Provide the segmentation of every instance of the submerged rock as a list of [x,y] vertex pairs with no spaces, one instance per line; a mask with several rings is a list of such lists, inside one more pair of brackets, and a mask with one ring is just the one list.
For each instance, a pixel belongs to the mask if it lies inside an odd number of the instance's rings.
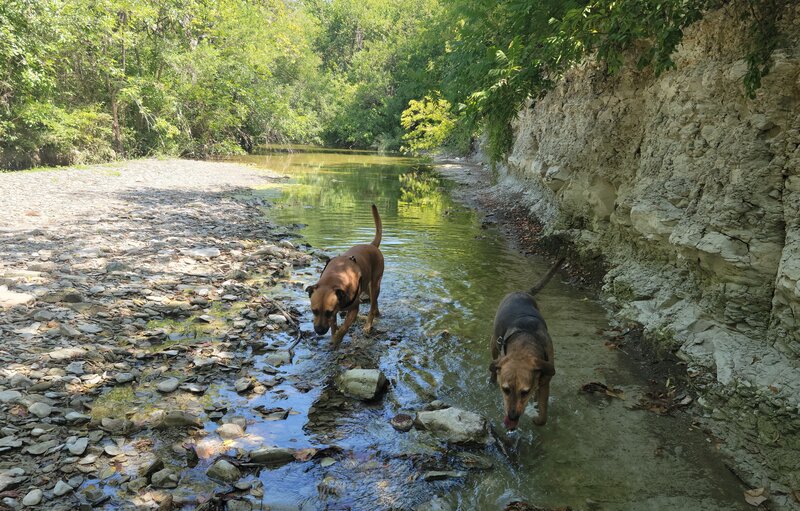
[[243,428],[238,424],[228,423],[221,426],[216,430],[219,436],[224,439],[234,439],[239,438],[245,435]]
[[294,450],[285,448],[269,447],[265,448],[261,448],[250,452],[249,458],[251,463],[270,466],[277,466],[289,463],[295,460],[294,454]]
[[174,473],[171,469],[165,468],[153,474],[151,480],[153,487],[160,488],[176,488],[180,479],[178,475]]
[[171,411],[166,413],[165,413],[157,425],[159,429],[191,427],[192,428],[202,428],[203,424],[198,417],[190,413],[182,411]]
[[405,414],[397,414],[390,420],[390,424],[398,431],[402,432],[406,432],[410,431],[413,427],[414,423],[414,418],[409,415]]
[[446,409],[418,412],[414,421],[417,428],[427,430],[443,440],[454,443],[487,443],[489,438],[485,421],[479,414],[451,407]]
[[338,386],[341,392],[348,396],[363,400],[371,400],[376,399],[386,385],[386,379],[382,372],[376,369],[351,369],[342,374],[337,381]]
[[422,478],[426,481],[433,481],[446,479],[459,478],[463,478],[467,476],[467,472],[461,471],[428,471],[423,474]]

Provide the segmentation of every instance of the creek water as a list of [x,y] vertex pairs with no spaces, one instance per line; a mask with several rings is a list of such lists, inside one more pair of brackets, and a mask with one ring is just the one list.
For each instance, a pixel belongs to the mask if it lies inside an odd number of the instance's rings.
[[[328,391],[290,392],[274,402],[300,412],[278,426],[273,422],[249,427],[274,443],[291,442],[294,447],[335,443],[349,455],[328,467],[296,463],[260,473],[269,505],[305,509],[408,509],[437,496],[455,509],[500,509],[517,499],[542,507],[615,510],[746,510],[741,485],[725,466],[708,438],[683,416],[660,415],[631,406],[648,390],[648,374],[619,350],[609,349],[599,331],[609,328],[607,313],[592,295],[555,277],[538,298],[554,342],[557,373],[552,382],[549,421],[543,428],[532,425],[535,408],[531,403],[516,433],[504,433],[501,392],[488,381],[489,348],[488,339],[496,307],[506,293],[530,287],[548,268],[548,262],[518,253],[497,228],[484,222],[481,215],[456,202],[449,193],[453,185],[438,177],[433,169],[414,159],[363,153],[298,148],[293,151],[270,151],[235,159],[288,176],[258,191],[274,203],[265,213],[277,224],[300,224],[302,241],[333,255],[357,243],[370,242],[375,231],[369,204],[376,203],[383,221],[382,250],[386,260],[376,331],[368,337],[361,329],[368,306],[363,303],[361,315],[335,354],[329,347],[329,336],[302,343],[296,363],[288,371],[329,382],[341,368],[368,360],[382,369],[392,383],[383,401],[373,405],[340,403],[333,417],[320,419],[326,426],[315,425],[307,414],[319,416]],[[419,432],[399,433],[387,423],[396,413],[420,410],[433,399],[484,415],[507,447],[446,448]],[[316,281],[322,262],[293,275],[295,282],[283,291],[299,310],[306,311],[302,330],[312,331],[304,285]],[[424,470],[462,468],[471,455],[492,469],[469,470],[467,477],[423,483]],[[581,385],[597,380],[622,391],[622,399],[580,393]]]

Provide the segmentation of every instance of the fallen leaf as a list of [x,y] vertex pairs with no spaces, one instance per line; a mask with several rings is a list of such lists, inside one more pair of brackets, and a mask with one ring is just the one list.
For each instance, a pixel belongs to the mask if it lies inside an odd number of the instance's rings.
[[599,393],[604,394],[608,396],[620,399],[624,399],[623,391],[621,389],[611,388],[604,384],[599,382],[590,382],[582,386],[580,390],[586,393]]
[[767,497],[763,495],[765,490],[763,487],[761,488],[757,488],[745,491],[744,496],[747,503],[753,506],[757,507],[767,500]]
[[294,456],[297,461],[307,461],[313,458],[316,453],[317,453],[318,449],[314,448],[304,448],[306,449],[301,449],[294,452]]

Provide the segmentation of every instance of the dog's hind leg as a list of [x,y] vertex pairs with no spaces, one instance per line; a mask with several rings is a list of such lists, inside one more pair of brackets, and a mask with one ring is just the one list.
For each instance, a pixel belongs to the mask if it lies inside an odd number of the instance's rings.
[[373,325],[374,318],[380,315],[378,304],[378,297],[380,293],[380,280],[376,283],[372,282],[369,287],[370,303],[370,309],[364,329],[365,333],[369,334]]

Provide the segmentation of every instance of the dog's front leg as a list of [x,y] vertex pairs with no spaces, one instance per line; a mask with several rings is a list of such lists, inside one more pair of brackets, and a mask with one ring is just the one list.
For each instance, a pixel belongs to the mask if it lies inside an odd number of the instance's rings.
[[550,377],[543,377],[538,390],[537,394],[538,416],[533,421],[535,425],[540,426],[544,425],[547,421]]
[[348,311],[347,315],[343,324],[332,336],[333,346],[337,347],[350,327],[353,322],[356,318],[358,313],[358,308],[355,308]]

